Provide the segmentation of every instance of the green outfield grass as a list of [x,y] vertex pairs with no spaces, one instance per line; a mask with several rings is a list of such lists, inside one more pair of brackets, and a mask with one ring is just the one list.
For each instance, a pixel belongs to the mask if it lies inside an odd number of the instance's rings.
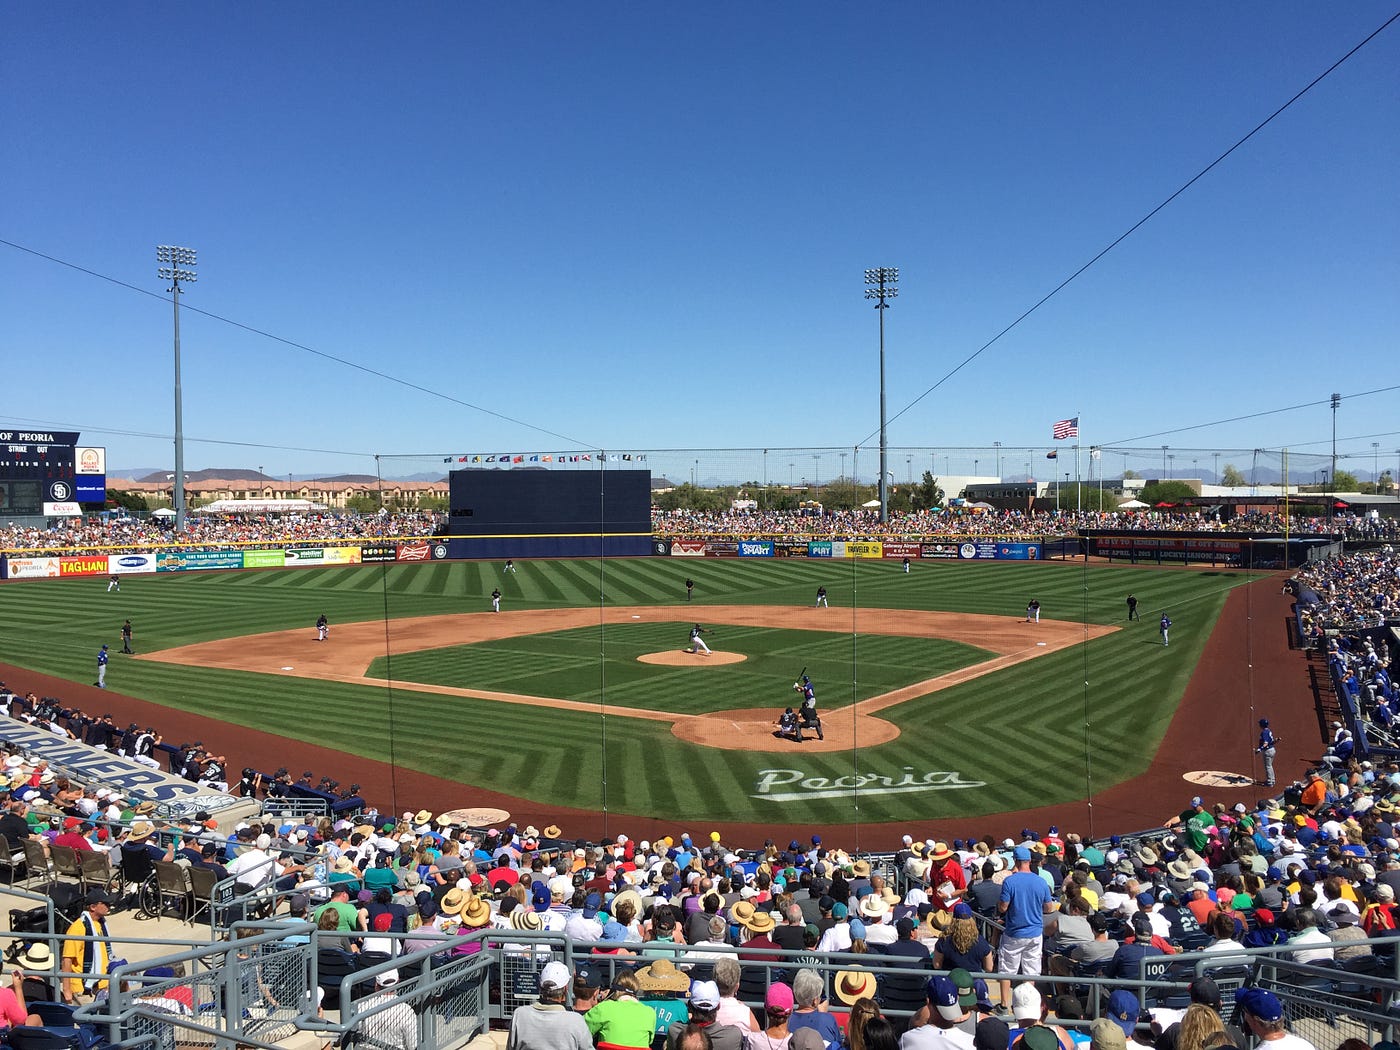
[[[706,604],[809,605],[818,584],[830,590],[833,618],[848,617],[844,641],[821,652],[820,697],[828,710],[849,703],[885,674],[879,638],[859,634],[859,608],[937,609],[1022,616],[1028,598],[1039,598],[1046,618],[1091,623],[1122,623],[1129,591],[1140,598],[1143,622],[1093,642],[1030,661],[882,713],[903,730],[899,739],[856,753],[804,753],[761,738],[748,750],[713,750],[676,741],[664,723],[535,708],[373,687],[114,659],[107,680],[112,690],[303,740],[312,730],[320,744],[533,799],[583,806],[603,805],[602,769],[609,769],[606,803],[611,812],[713,819],[837,822],[856,819],[851,777],[864,781],[858,800],[861,821],[969,816],[1084,797],[1085,767],[1080,757],[1086,714],[1096,743],[1091,770],[1098,791],[1144,768],[1173,712],[1229,589],[1248,580],[1245,572],[1183,572],[1057,563],[931,563],[904,575],[896,562],[654,559],[520,563],[518,575],[502,577],[500,563],[459,563],[126,577],[120,594],[107,594],[99,578],[11,583],[0,586],[0,660],[81,682],[92,682],[100,643],[120,648],[119,625],[132,618],[138,652],[263,631],[310,627],[321,611],[334,623],[489,609],[488,592],[499,585],[507,609],[611,605],[672,604],[683,600],[686,575],[696,580],[696,618]],[[508,659],[490,671],[504,688],[519,689],[542,667],[529,639],[498,644],[522,654],[513,671]],[[582,660],[576,690],[600,690],[613,703],[610,664]],[[1154,620],[1166,609],[1175,623],[1171,648],[1158,645]],[[784,701],[801,661],[772,680],[775,707]],[[978,786],[907,784],[941,772]],[[768,702],[768,678],[758,677],[753,702]],[[440,731],[443,725],[470,727],[469,737]],[[750,697],[737,695],[721,706],[752,706]],[[679,645],[669,627],[661,649]]]
[[[821,689],[842,683],[850,668],[850,637],[835,633],[727,625],[708,638],[711,647],[745,655],[745,662],[711,666],[662,666],[638,662],[639,655],[680,649],[691,624],[662,622],[597,626],[417,652],[374,660],[369,677],[502,691],[687,714],[739,708],[795,704],[792,682],[803,669]],[[861,674],[854,696],[863,699],[994,657],[994,653],[943,639],[872,636],[861,640]]]

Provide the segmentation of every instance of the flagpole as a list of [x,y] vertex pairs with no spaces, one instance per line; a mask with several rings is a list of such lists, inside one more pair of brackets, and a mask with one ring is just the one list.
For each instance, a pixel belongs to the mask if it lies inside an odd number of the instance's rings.
[[1077,492],[1076,509],[1077,514],[1082,513],[1082,481],[1080,452],[1082,440],[1082,416],[1077,409],[1075,418],[1076,428],[1076,488]]

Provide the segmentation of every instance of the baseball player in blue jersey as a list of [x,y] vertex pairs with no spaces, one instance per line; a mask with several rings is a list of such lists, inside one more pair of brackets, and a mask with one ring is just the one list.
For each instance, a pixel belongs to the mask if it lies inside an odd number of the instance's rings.
[[1263,757],[1264,773],[1264,786],[1273,786],[1275,782],[1274,760],[1276,753],[1277,739],[1270,727],[1268,719],[1260,719],[1258,723],[1260,728],[1259,743],[1256,751]]
[[[793,689],[801,693],[803,698],[800,708],[801,727],[815,729],[819,740],[825,739],[820,719],[818,715],[814,689],[809,676],[803,673],[800,682],[794,683]],[[799,730],[798,740],[801,739]]]
[[1163,643],[1164,647],[1169,645],[1169,631],[1173,623],[1164,611],[1159,623],[1159,630]]
[[95,685],[100,688],[105,688],[105,676],[109,660],[108,646],[103,644],[97,656],[97,680]]

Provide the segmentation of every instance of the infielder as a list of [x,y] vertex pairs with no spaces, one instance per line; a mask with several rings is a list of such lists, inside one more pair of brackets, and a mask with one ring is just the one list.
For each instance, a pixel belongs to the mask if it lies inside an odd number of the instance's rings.
[[118,575],[114,574],[110,576],[107,593],[114,591],[120,592],[120,580]]
[[328,639],[328,620],[325,614],[321,614],[316,621],[317,637],[317,641],[324,641]]
[[828,607],[827,589],[823,586],[819,586],[816,593],[816,598],[815,607]]
[[706,632],[699,623],[695,623],[690,632],[690,639],[693,653],[699,653],[703,652],[706,655],[710,655],[711,651],[701,636]]
[[492,605],[492,609],[494,613],[499,613],[500,609],[500,603],[502,595],[498,588],[494,588],[491,595]]

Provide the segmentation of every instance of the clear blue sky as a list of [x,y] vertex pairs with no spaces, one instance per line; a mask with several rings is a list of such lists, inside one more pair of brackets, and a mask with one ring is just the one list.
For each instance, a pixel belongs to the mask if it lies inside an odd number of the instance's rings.
[[[477,452],[866,444],[878,427],[877,315],[862,298],[864,267],[899,266],[900,295],[886,315],[891,417],[1392,15],[1389,4],[1355,4],[1026,5],[658,4],[197,5],[13,6],[0,45],[0,117],[6,137],[1,238],[157,293],[156,243],[198,247],[200,277],[184,302],[521,421],[517,424],[410,389],[186,311],[182,319],[187,436],[287,446],[248,450],[190,440],[187,467],[264,465],[269,473],[373,470],[373,460],[330,453]],[[1048,446],[1051,421],[1081,412],[1086,442],[1119,442],[1191,424],[1400,384],[1400,27],[1397,23],[1012,333],[890,425],[891,446]],[[80,427],[116,467],[172,463],[170,304],[0,245],[0,355],[7,377],[0,426],[39,423]],[[1138,442],[1196,448],[1327,447],[1332,415],[1322,407]],[[1346,400],[1337,420],[1342,450],[1396,454],[1393,394]]]

